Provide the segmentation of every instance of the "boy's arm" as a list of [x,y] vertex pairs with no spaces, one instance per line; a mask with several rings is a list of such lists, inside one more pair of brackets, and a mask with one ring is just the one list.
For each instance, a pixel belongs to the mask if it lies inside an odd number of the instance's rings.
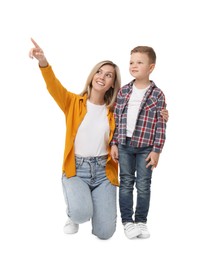
[[162,116],[161,115],[161,110],[166,108],[165,96],[164,96],[163,92],[161,92],[158,98],[157,107],[157,124],[155,138],[153,149],[154,152],[159,153],[162,151],[165,141],[166,137],[165,132],[166,134],[166,122]]

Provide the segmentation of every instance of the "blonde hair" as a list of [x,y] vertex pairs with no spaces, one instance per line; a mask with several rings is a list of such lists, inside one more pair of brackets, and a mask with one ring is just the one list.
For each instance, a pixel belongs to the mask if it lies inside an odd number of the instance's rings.
[[121,81],[120,70],[118,66],[116,64],[109,60],[105,60],[96,64],[92,69],[86,81],[86,83],[84,89],[80,95],[88,94],[87,95],[88,99],[89,98],[91,94],[92,84],[92,80],[94,76],[102,66],[106,65],[110,65],[114,68],[115,72],[114,84],[114,88],[111,87],[105,94],[104,96],[104,100],[107,107],[111,110],[113,110],[115,101],[116,101],[117,94],[119,90],[121,85]]
[[138,53],[143,53],[147,54],[149,59],[151,63],[155,64],[156,62],[156,54],[153,48],[148,46],[138,46],[134,48],[133,48],[130,53],[130,54],[140,52]]

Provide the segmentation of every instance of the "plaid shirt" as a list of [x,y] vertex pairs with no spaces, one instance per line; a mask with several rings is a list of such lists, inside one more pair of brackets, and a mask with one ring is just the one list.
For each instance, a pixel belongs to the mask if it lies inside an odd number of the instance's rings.
[[[131,140],[131,145],[138,148],[143,147],[153,146],[153,151],[159,153],[161,152],[164,145],[165,139],[166,124],[163,118],[160,114],[161,110],[166,107],[165,98],[164,93],[157,87],[152,80],[149,89],[147,90],[141,103],[134,131]],[[110,145],[126,144],[127,120],[127,116],[128,104],[135,80],[134,80],[129,83],[121,88],[118,93],[117,100],[115,106],[114,114],[116,123],[116,127],[113,138]]]

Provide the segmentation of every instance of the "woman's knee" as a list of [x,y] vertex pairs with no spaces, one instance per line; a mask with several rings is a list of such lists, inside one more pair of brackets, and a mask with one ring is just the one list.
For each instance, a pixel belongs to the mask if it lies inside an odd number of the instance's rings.
[[100,239],[105,240],[110,239],[113,235],[114,234],[116,229],[116,225],[112,225],[110,226],[106,225],[105,227],[99,227],[93,228],[93,229],[92,233]]

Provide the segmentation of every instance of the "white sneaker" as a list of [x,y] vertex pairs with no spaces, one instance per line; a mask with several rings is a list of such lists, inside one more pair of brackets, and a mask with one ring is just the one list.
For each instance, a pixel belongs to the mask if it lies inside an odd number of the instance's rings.
[[137,227],[134,223],[130,222],[128,222],[124,224],[124,232],[125,234],[129,239],[134,238],[140,235],[141,233],[141,232],[138,226]]
[[75,224],[68,216],[68,219],[65,224],[64,229],[64,233],[67,234],[72,234],[77,233],[79,228],[79,224]]
[[139,237],[137,238],[149,238],[150,237],[150,233],[149,232],[146,224],[144,223],[140,223],[142,222],[139,223],[138,222],[136,226],[141,230],[141,234],[137,236]]

